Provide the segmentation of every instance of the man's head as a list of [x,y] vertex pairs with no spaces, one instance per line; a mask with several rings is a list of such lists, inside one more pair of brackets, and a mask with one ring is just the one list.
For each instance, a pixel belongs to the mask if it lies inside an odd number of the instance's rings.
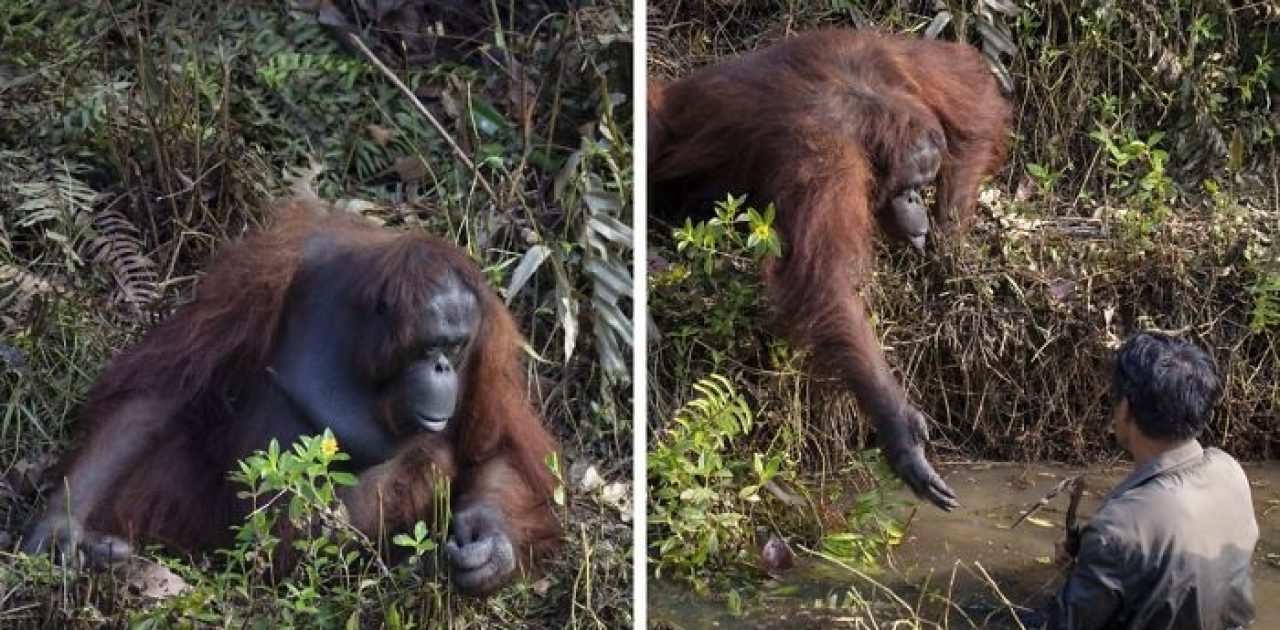
[[1203,350],[1191,343],[1158,333],[1138,333],[1126,340],[1116,355],[1113,377],[1113,396],[1117,404],[1117,437],[1126,449],[1133,450],[1119,426],[1122,418],[1127,415],[1140,433],[1148,439],[1163,442],[1180,442],[1197,437],[1204,428],[1220,392],[1220,382],[1213,361]]

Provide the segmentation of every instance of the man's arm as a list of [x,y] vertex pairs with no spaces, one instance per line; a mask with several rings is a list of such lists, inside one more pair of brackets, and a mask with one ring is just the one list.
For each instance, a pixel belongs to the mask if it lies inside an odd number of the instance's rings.
[[1086,630],[1104,627],[1120,610],[1124,600],[1125,580],[1135,577],[1134,569],[1128,566],[1129,555],[1116,536],[1107,534],[1105,529],[1096,528],[1091,525],[1085,527],[1081,536],[1079,554],[1066,582],[1049,606],[1047,630]]

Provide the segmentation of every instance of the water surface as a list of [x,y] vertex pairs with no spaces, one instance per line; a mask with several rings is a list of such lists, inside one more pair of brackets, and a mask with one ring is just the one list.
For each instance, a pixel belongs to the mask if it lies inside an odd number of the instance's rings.
[[[1036,513],[1036,519],[1009,529],[1020,513],[1066,477],[1083,473],[1089,485],[1079,510],[1082,520],[1092,514],[1107,492],[1131,470],[1129,466],[1082,468],[996,463],[943,466],[944,475],[959,495],[963,506],[950,514],[922,504],[903,513],[909,524],[903,543],[892,552],[883,571],[863,576],[796,551],[800,566],[778,581],[761,575],[757,581],[740,584],[744,605],[741,616],[730,615],[724,595],[698,596],[682,584],[652,579],[648,588],[648,616],[652,626],[678,628],[737,628],[880,627],[918,614],[924,628],[1018,628],[1008,612],[1011,606],[1040,607],[1062,583],[1059,572],[1048,563],[1055,541],[1063,536],[1067,500],[1064,492]],[[1254,505],[1261,537],[1254,555],[1254,582],[1259,628],[1280,627],[1280,463],[1245,464],[1253,490]],[[877,581],[894,594],[886,593],[866,578]],[[858,601],[875,601],[870,608]]]

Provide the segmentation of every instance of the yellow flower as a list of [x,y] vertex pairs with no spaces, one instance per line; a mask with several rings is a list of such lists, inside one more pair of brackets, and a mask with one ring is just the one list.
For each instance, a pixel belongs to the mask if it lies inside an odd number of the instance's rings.
[[331,457],[338,452],[338,444],[336,439],[331,436],[327,436],[322,439],[321,448],[325,455]]
[[760,224],[754,227],[754,233],[758,238],[762,240],[766,240],[770,237],[771,233],[771,229],[768,225],[764,224]]

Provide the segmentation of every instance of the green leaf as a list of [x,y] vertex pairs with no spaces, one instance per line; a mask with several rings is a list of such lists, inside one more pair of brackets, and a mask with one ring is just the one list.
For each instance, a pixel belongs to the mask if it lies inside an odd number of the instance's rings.
[[[471,97],[470,104],[470,114],[472,123],[481,134],[487,136],[492,136],[507,127],[507,123],[500,113],[491,105],[482,99]],[[504,149],[501,153],[505,153]]]

